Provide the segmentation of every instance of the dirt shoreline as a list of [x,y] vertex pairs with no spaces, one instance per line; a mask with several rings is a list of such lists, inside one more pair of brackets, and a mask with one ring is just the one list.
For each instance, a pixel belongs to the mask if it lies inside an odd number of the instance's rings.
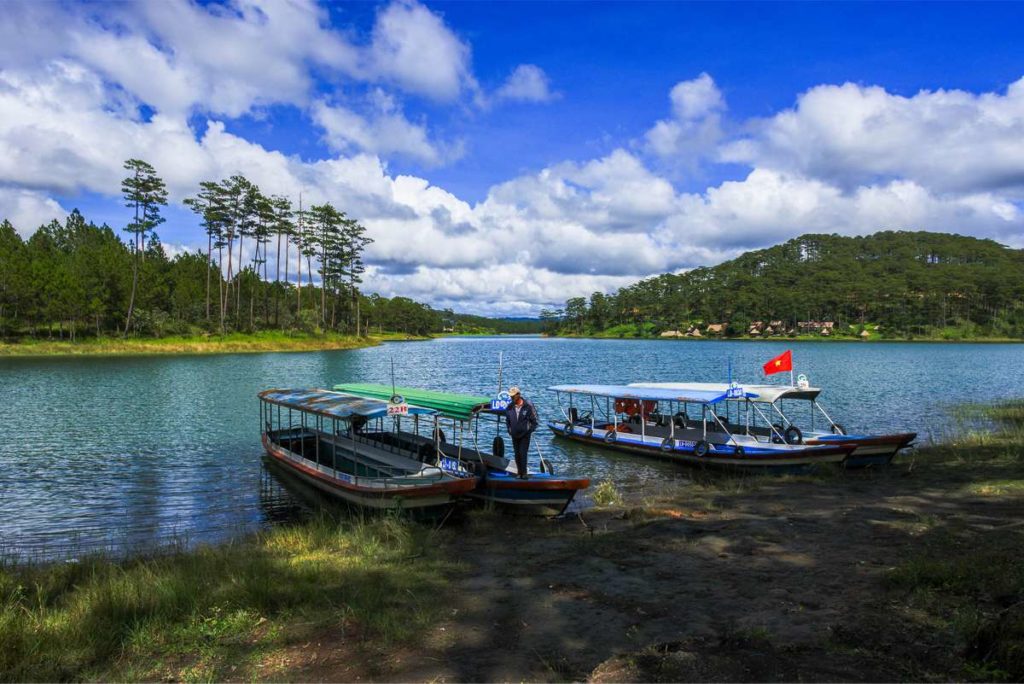
[[421,646],[372,655],[335,646],[298,650],[284,677],[293,680],[369,679],[387,681],[856,681],[1000,679],[999,670],[987,677],[970,668],[962,638],[922,606],[917,592],[893,586],[892,576],[907,560],[956,547],[963,554],[997,534],[1009,540],[1017,561],[1024,561],[1024,492],[986,494],[985,484],[1006,477],[1005,467],[920,462],[912,457],[888,469],[781,478],[715,478],[680,488],[626,487],[624,504],[557,521],[521,520],[480,512],[441,532],[440,544],[464,571],[451,578],[448,617],[424,635]]

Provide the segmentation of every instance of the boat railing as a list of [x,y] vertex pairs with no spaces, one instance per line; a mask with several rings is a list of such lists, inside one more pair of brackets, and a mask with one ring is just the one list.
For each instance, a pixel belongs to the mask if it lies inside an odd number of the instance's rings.
[[[355,484],[372,482],[385,488],[404,485],[414,482],[439,481],[445,478],[445,472],[436,465],[422,464],[418,470],[413,470],[391,465],[373,458],[372,454],[365,453],[359,454],[354,448],[350,452],[352,456],[361,457],[372,461],[372,463],[362,463],[365,467],[381,474],[382,476],[368,476],[344,471],[297,453],[282,444],[277,444],[288,458],[301,463],[335,479],[350,481]],[[346,445],[336,440],[330,435],[321,433],[314,435],[321,441],[345,449]],[[365,446],[376,448],[376,443],[365,439],[358,440]],[[332,455],[332,463],[339,453],[335,451]],[[356,461],[356,471],[360,464]]]

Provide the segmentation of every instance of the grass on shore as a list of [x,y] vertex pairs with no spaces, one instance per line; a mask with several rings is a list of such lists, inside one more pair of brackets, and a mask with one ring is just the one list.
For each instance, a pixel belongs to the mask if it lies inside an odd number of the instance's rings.
[[935,520],[925,527],[920,544],[908,559],[890,571],[887,580],[903,619],[925,630],[944,630],[957,636],[966,665],[959,679],[992,681],[1024,681],[1024,520],[1020,517],[1024,507],[1024,402],[1017,401],[975,410],[993,421],[997,428],[991,432],[973,432],[952,443],[935,446],[919,452],[922,464],[944,471],[942,476],[963,479],[966,494],[999,499],[998,504],[1006,507],[1007,523],[995,528],[979,528],[964,520]]
[[278,528],[244,542],[178,554],[118,562],[97,558],[49,566],[0,568],[0,679],[7,681],[273,679],[276,672],[294,667],[303,643],[329,638],[350,647],[354,659],[396,642],[411,645],[443,612],[446,577],[454,568],[438,554],[428,528],[389,518],[349,523],[326,518],[296,526]]
[[124,338],[114,337],[88,338],[78,341],[33,340],[29,339],[14,343],[0,343],[0,356],[108,355],[225,353],[287,351],[342,350],[375,345],[379,342],[426,338],[408,336],[401,333],[375,333],[368,337],[331,333],[317,334],[276,331],[263,331],[252,333],[237,333],[151,338]]

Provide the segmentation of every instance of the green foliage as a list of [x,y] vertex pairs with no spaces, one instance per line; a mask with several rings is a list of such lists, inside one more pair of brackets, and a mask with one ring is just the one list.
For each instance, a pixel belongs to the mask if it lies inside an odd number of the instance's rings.
[[613,482],[609,480],[605,480],[598,484],[594,489],[591,496],[596,506],[611,506],[621,504],[623,500],[621,493],[616,488]]
[[993,241],[943,233],[888,231],[868,236],[806,235],[767,249],[753,251],[712,268],[698,268],[682,274],[667,274],[643,280],[611,295],[592,294],[588,305],[581,297],[567,300],[564,310],[548,310],[541,314],[547,331],[568,334],[605,331],[616,326],[632,325],[652,335],[664,330],[687,330],[691,324],[725,323],[728,335],[745,335],[753,321],[782,321],[782,328],[800,334],[800,321],[832,321],[836,335],[854,337],[866,329],[869,337],[968,339],[983,337],[1024,337],[1024,250],[1010,249]]

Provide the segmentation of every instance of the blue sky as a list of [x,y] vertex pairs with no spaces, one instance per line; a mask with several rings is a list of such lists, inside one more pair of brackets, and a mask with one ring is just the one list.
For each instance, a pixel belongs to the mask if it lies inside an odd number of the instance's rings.
[[23,234],[76,206],[96,222],[124,223],[117,191],[124,157],[149,159],[168,180],[173,200],[160,236],[171,249],[192,249],[206,242],[180,201],[205,180],[242,172],[269,192],[334,203],[367,224],[371,237],[369,290],[408,296],[473,313],[526,315],[571,296],[608,291],[644,276],[713,263],[808,232],[868,233],[885,228],[952,230],[1024,247],[1024,3],[418,3],[411,0],[342,4],[245,0],[201,4],[169,0],[134,4],[8,3],[0,32],[0,112],[0,216],[10,217]]

